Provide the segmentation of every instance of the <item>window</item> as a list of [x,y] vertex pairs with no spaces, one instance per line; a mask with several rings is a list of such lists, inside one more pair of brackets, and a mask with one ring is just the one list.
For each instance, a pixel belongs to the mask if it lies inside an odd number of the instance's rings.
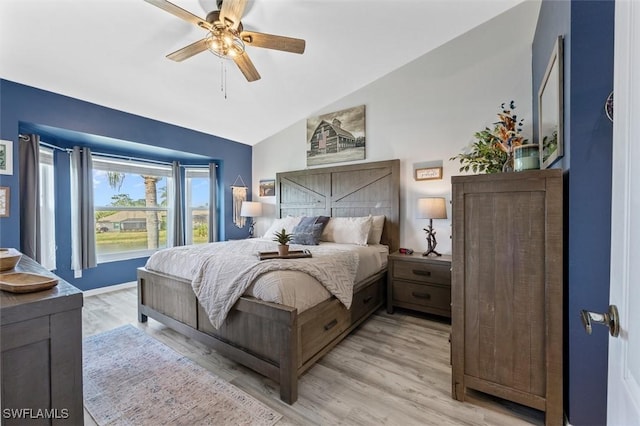
[[185,244],[197,244],[209,242],[210,204],[211,181],[208,168],[185,168]]
[[96,248],[98,263],[148,256],[159,249],[171,246],[172,225],[173,185],[170,166],[146,163],[129,160],[112,159],[95,155],[93,159],[94,203],[96,230]]
[[53,150],[42,147],[39,148],[39,164],[40,206],[40,264],[47,269],[52,270],[56,269],[56,251],[55,228],[55,203]]

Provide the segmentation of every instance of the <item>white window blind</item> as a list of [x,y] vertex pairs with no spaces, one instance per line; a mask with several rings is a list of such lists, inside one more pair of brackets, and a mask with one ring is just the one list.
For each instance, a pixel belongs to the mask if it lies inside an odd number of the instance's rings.
[[42,266],[49,270],[56,270],[56,251],[55,228],[55,198],[54,169],[53,150],[44,147],[40,147],[39,152],[39,168],[40,176],[39,180],[40,190],[40,227],[41,237],[40,256]]

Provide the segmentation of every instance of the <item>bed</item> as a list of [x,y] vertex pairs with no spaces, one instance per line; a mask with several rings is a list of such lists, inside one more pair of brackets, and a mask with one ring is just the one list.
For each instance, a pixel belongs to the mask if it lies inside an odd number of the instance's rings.
[[[193,291],[190,279],[143,268],[138,268],[138,320],[143,323],[150,317],[188,336],[206,344],[225,356],[279,383],[281,399],[290,405],[297,400],[299,377],[382,305],[386,280],[386,267],[354,283],[351,305],[348,309],[335,296],[301,312],[295,307],[266,301],[247,295],[240,296],[219,328],[215,329]],[[399,159],[378,162],[278,173],[276,177],[276,213],[277,217],[302,216],[359,217],[370,215],[385,215],[381,241],[391,253],[399,248]]]

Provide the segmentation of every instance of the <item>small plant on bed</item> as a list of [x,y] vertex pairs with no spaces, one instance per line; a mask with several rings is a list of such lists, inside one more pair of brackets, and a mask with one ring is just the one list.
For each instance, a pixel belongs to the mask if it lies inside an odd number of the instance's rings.
[[280,243],[278,247],[278,252],[280,256],[287,256],[289,249],[288,243],[292,240],[293,236],[292,234],[286,232],[284,227],[282,230],[275,233],[274,236],[273,241]]

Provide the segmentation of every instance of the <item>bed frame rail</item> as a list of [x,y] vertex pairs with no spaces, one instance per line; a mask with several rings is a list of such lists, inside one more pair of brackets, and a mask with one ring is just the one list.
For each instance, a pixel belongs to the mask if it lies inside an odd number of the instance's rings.
[[177,331],[214,349],[226,357],[242,364],[279,383],[281,400],[291,404],[297,400],[298,352],[287,349],[298,346],[298,316],[297,309],[248,297],[240,298],[219,330],[214,329],[196,298],[188,281],[157,274],[142,268],[138,268],[138,318],[140,322],[146,322],[148,317],[158,321]]

